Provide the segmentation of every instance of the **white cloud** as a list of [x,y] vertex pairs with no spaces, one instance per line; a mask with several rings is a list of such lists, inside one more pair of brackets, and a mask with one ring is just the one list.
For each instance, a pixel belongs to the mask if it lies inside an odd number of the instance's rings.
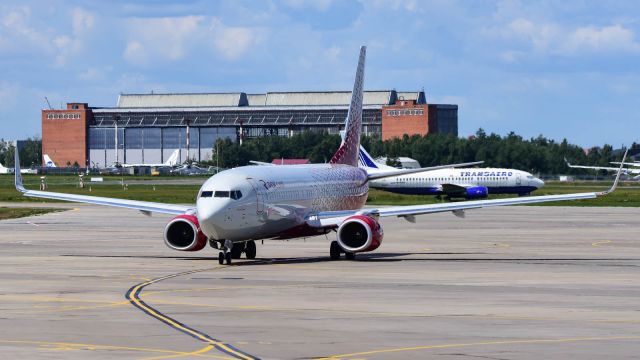
[[144,65],[155,58],[174,61],[184,57],[192,41],[199,36],[199,33],[202,29],[203,16],[184,16],[182,17],[144,18],[135,18],[129,20],[129,24],[131,37],[128,41],[123,56],[128,62],[138,65]]
[[95,20],[93,14],[81,8],[74,8],[71,13],[73,33],[77,36],[81,35],[90,30],[93,29]]
[[213,18],[211,29],[213,32],[213,43],[216,50],[225,58],[229,60],[237,59],[245,53],[249,48],[252,45],[258,41],[257,32],[250,28],[246,27],[226,27],[218,18]]
[[615,50],[635,52],[640,50],[640,44],[634,40],[634,32],[619,25],[614,25],[600,28],[594,27],[582,27],[577,29],[568,35],[565,45],[566,52],[577,52],[581,50],[602,51]]
[[47,22],[43,22],[39,17],[32,15],[32,9],[28,6],[22,6],[8,9],[0,19],[0,32],[5,33],[0,42],[0,50],[17,53],[33,52],[42,53],[54,58],[53,66],[58,67],[65,65],[67,58],[78,53],[83,47],[83,43],[87,35],[94,26],[94,16],[89,12],[80,8],[76,8],[70,11],[72,22],[72,33],[66,33],[50,26]]
[[[499,32],[502,37],[524,41],[530,45],[536,52],[568,56],[586,53],[603,53],[612,51],[623,52],[640,52],[640,44],[635,39],[633,31],[619,24],[601,27],[591,26],[568,28],[552,22],[545,22],[537,23],[527,18],[519,18],[510,22]],[[517,53],[510,50],[501,53],[501,57],[507,61],[514,61]]]
[[332,6],[333,0],[286,0],[284,3],[285,5],[298,10],[309,8],[315,9],[315,10],[323,12],[327,10]]

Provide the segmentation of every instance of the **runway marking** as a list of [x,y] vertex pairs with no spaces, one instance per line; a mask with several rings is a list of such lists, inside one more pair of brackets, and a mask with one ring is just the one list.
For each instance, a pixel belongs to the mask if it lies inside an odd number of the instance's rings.
[[142,359],[145,360],[153,360],[166,359],[182,357],[187,356],[194,356],[198,355],[203,354],[214,348],[214,346],[213,345],[209,345],[199,350],[189,353],[183,354],[167,355],[155,357],[153,357]]
[[621,336],[617,337],[597,337],[575,338],[547,339],[513,340],[468,343],[452,344],[447,344],[420,346],[413,347],[395,348],[384,349],[367,351],[336,355],[330,356],[328,357],[316,358],[318,360],[322,360],[352,358],[356,356],[371,355],[400,352],[411,351],[434,349],[451,348],[476,346],[499,345],[522,344],[560,343],[573,342],[600,341],[631,340],[635,340],[640,339],[640,336]]
[[[227,357],[201,354],[193,354],[193,352],[185,352],[165,349],[145,348],[121,346],[106,345],[75,343],[57,342],[35,341],[7,340],[0,340],[0,344],[32,345],[42,346],[38,350],[86,350],[90,351],[109,350],[117,350],[141,352],[170,354],[174,356],[194,356],[217,359],[230,359]],[[53,346],[56,348],[48,348],[45,346]]]
[[227,354],[237,359],[250,360],[258,360],[259,358],[245,353],[231,345],[216,339],[204,333],[194,329],[164,314],[145,303],[140,297],[143,289],[152,284],[165,280],[178,277],[211,270],[228,268],[229,267],[219,267],[186,271],[157,278],[141,283],[130,288],[125,296],[133,305],[147,314],[168,325],[173,328],[193,337],[212,346],[217,350]]
[[598,241],[591,244],[591,245],[595,247],[599,247],[605,244],[607,244],[613,242],[609,240],[605,240],[601,241]]

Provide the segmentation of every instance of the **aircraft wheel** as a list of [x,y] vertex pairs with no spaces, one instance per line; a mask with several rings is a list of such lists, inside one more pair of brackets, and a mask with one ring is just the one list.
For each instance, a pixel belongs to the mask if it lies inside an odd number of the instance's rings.
[[337,241],[332,241],[330,247],[330,256],[331,260],[337,260],[341,257],[340,256],[342,250]]
[[237,243],[233,245],[233,246],[230,253],[231,253],[231,257],[234,259],[240,259],[243,251],[244,249],[244,244],[242,243]]
[[255,259],[257,252],[255,241],[247,241],[245,247],[245,254],[247,259]]
[[345,256],[347,260],[354,260],[356,256],[356,254],[351,252],[345,252]]
[[232,256],[231,252],[227,252],[225,255],[226,264],[229,265],[232,263]]
[[219,264],[222,265],[224,264],[225,258],[225,254],[223,252],[219,252]]

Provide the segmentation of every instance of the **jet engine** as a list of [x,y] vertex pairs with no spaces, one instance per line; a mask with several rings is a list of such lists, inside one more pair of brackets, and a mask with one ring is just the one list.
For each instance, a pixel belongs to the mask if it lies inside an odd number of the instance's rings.
[[207,238],[200,229],[198,219],[192,215],[179,215],[170,221],[166,226],[164,230],[164,240],[166,245],[174,250],[185,251],[198,251],[204,248],[207,243]]
[[352,253],[373,251],[380,246],[383,238],[383,232],[382,228],[376,220],[369,216],[361,215],[357,215],[347,218],[339,227],[337,233],[337,242],[344,251]]
[[465,196],[467,199],[482,198],[486,198],[488,195],[488,188],[484,186],[477,186],[473,187],[470,187],[466,189]]

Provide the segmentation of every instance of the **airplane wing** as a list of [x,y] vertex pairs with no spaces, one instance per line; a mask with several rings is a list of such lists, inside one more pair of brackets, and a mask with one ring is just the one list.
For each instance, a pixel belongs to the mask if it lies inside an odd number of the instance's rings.
[[264,162],[252,160],[249,161],[249,162],[255,165],[266,166],[276,166],[275,164]]
[[[568,167],[572,168],[585,169],[596,170],[617,171],[620,169],[616,167],[589,166],[579,165],[575,165],[571,164],[565,157],[565,161]],[[634,169],[622,168],[623,173],[640,173],[640,169]],[[627,164],[627,165],[632,163],[625,163],[624,160],[621,164],[621,162],[611,162],[614,164],[624,165]],[[639,165],[634,165],[637,166]]]
[[101,197],[61,193],[35,190],[29,190],[25,189],[22,183],[22,179],[20,174],[19,157],[17,150],[15,153],[15,186],[17,190],[27,197],[41,198],[93,204],[117,207],[139,210],[146,214],[153,212],[177,215],[193,212],[195,211],[195,206],[189,206],[169,204],[141,201]]
[[464,216],[465,210],[502,206],[531,204],[555,201],[561,201],[591,199],[606,195],[612,192],[616,189],[623,169],[622,166],[618,169],[618,173],[612,186],[609,190],[601,192],[594,192],[554,195],[536,196],[520,198],[513,198],[469,201],[453,203],[444,203],[420,205],[408,206],[395,206],[379,208],[369,208],[357,210],[333,211],[320,212],[310,215],[307,219],[307,224],[312,227],[337,227],[347,218],[354,215],[367,215],[375,217],[386,217],[393,216],[402,217],[411,222],[415,222],[415,216],[420,215],[451,211],[458,216]]
[[451,168],[471,166],[481,164],[485,161],[478,161],[474,162],[462,163],[443,165],[421,168],[411,169],[385,170],[381,170],[372,168],[364,167],[359,167],[366,171],[368,176],[368,180],[375,180],[385,178],[411,174],[442,169],[447,169]]

